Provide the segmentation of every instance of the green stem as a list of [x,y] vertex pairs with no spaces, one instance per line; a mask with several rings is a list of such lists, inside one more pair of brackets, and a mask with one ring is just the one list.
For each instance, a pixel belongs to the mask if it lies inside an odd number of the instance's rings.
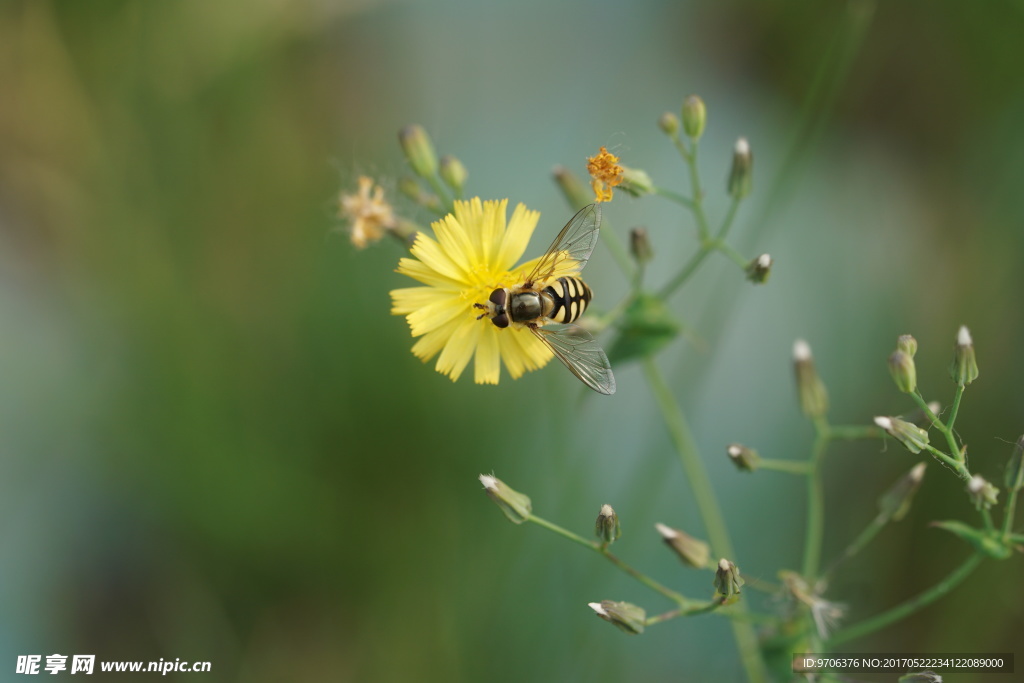
[[596,542],[588,540],[566,529],[544,519],[531,514],[527,520],[600,554],[621,570],[633,577],[654,591],[660,594],[684,608],[690,607],[692,603],[689,599],[677,592],[666,587],[635,569],[608,551],[606,547]]
[[944,579],[930,589],[899,605],[876,616],[841,630],[830,638],[826,644],[830,648],[841,643],[861,637],[885,627],[910,615],[944,596],[967,577],[982,562],[983,554],[975,553]]
[[738,208],[741,201],[739,198],[734,198],[731,203],[725,218],[716,235],[716,239],[720,242],[724,242],[727,235],[732,226]]
[[[962,451],[956,441],[955,436],[950,426],[955,420],[963,390],[963,386],[958,386],[949,423],[945,424],[931,411],[920,392],[916,391],[910,394],[919,407],[931,421],[934,427],[942,433],[946,440],[952,454],[952,460],[958,464],[962,464]],[[962,468],[956,466],[958,474]]]
[[877,534],[891,518],[885,515],[877,515],[868,525],[847,547],[843,552],[829,567],[825,573],[825,577],[830,577],[841,564],[853,557],[863,549]]
[[835,440],[881,439],[885,437],[885,431],[875,426],[861,425],[852,425],[836,426],[830,425],[828,429],[828,435],[830,439]]
[[980,510],[985,528],[990,534],[994,534],[995,528],[991,515],[990,511],[982,507]]
[[[721,557],[728,558],[735,562],[735,556],[722,513],[718,503],[709,477],[701,459],[684,414],[678,405],[653,360],[648,356],[643,361],[645,374],[679,457],[713,549]],[[753,682],[767,681],[767,673],[761,657],[757,636],[750,624],[740,619],[730,620],[739,653],[749,680]],[[747,610],[743,602],[734,605],[735,610],[741,614]]]
[[446,189],[437,176],[433,175],[426,179],[445,209],[444,215],[454,211],[453,201]]
[[962,462],[951,457],[945,453],[929,445],[925,445],[925,449],[950,469],[953,470],[960,479],[966,482],[971,479],[971,474],[967,468]]
[[816,435],[809,462],[808,483],[808,511],[803,561],[803,576],[808,585],[815,585],[819,568],[823,542],[825,509],[822,465],[829,440],[829,427],[825,417],[817,417],[814,422]]
[[715,239],[713,243],[717,249],[736,263],[745,272],[749,264],[749,260],[732,247],[719,239]]
[[703,243],[698,252],[693,255],[690,260],[682,269],[658,294],[659,299],[665,300],[690,278],[702,262],[713,249]]
[[1003,512],[1004,516],[1003,521],[1002,531],[1004,539],[1008,539],[1011,535],[1014,520],[1017,497],[1019,493],[1019,489],[1011,489],[1008,494],[1006,505]]
[[808,475],[811,471],[811,467],[809,463],[805,461],[771,459],[761,458],[758,463],[758,468],[802,475]]
[[958,384],[956,390],[953,403],[951,409],[950,416],[945,426],[948,432],[952,434],[954,424],[957,417],[961,401],[965,387],[963,384]]
[[694,202],[690,199],[680,194],[665,188],[654,186],[652,188],[652,192],[657,195],[662,196],[679,204],[690,210],[694,210]]
[[714,601],[702,603],[689,607],[683,607],[661,614],[647,618],[645,622],[645,626],[650,626],[683,616],[694,616],[699,614],[712,612],[718,609],[722,606],[720,602]]
[[608,249],[614,259],[621,270],[630,280],[634,280],[634,265],[626,248],[619,239],[617,233],[611,229],[611,225],[605,220],[602,224],[602,228],[599,233],[599,238]]
[[695,139],[691,144],[690,152],[684,154],[684,158],[689,168],[690,175],[692,211],[697,222],[698,233],[702,242],[707,241],[710,237],[710,229],[703,206],[703,192],[701,185],[698,164],[698,143]]

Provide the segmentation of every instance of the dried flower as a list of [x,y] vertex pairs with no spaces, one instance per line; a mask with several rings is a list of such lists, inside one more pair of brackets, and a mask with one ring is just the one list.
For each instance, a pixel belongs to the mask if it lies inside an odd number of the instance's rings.
[[352,244],[361,250],[369,244],[380,240],[387,232],[395,229],[398,223],[392,207],[384,198],[384,189],[367,176],[361,176],[358,180],[358,191],[354,194],[341,194],[339,201],[339,216],[349,222],[349,231]]
[[595,201],[600,202],[612,201],[613,196],[613,188],[623,182],[623,168],[618,164],[619,158],[608,151],[603,145],[597,155],[588,158],[587,169],[592,178],[592,186],[595,196]]

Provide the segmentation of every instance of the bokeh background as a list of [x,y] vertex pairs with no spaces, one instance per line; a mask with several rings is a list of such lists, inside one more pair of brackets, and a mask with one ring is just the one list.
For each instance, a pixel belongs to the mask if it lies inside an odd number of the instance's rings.
[[[618,367],[619,393],[610,399],[589,395],[559,366],[492,388],[451,382],[412,357],[405,321],[389,315],[388,289],[408,284],[393,271],[401,249],[387,242],[357,253],[335,217],[337,194],[368,173],[392,189],[405,170],[394,133],[414,121],[470,169],[470,194],[524,203],[543,212],[535,254],[570,214],[549,176],[556,163],[583,172],[584,158],[604,144],[666,187],[686,188],[683,167],[655,121],[693,91],[704,96],[710,115],[701,155],[710,213],[721,218],[730,151],[736,136],[748,136],[755,154],[755,193],[742,207],[734,231],[742,251],[776,257],[771,283],[755,288],[718,257],[671,303],[688,330],[658,358],[687,413],[727,514],[744,572],[765,578],[800,563],[804,487],[794,477],[768,472],[740,476],[725,460],[724,446],[740,440],[773,457],[804,457],[813,434],[796,409],[788,360],[794,338],[809,339],[831,393],[835,423],[858,423],[907,409],[888,377],[885,360],[901,332],[917,336],[919,379],[930,399],[953,395],[946,371],[958,325],[972,327],[982,375],[969,389],[958,422],[976,470],[998,482],[1012,443],[1024,429],[1024,267],[1024,79],[1024,7],[1021,3],[540,2],[256,0],[245,2],[35,1],[0,5],[0,666],[12,676],[17,654],[94,653],[101,660],[211,660],[210,681],[507,681],[736,680],[741,676],[727,623],[716,615],[670,622],[629,638],[593,616],[585,603],[606,598],[637,602],[653,613],[671,607],[598,558],[536,527],[511,526],[485,497],[475,477],[489,471],[532,496],[537,513],[586,535],[602,502],[613,503],[624,523],[619,555],[689,595],[709,594],[710,575],[682,570],[653,534],[658,521],[702,533],[685,481],[637,367]],[[862,618],[928,587],[967,556],[964,544],[926,526],[931,519],[974,518],[955,479],[932,465],[914,511],[837,576],[832,595]],[[849,649],[872,652],[1007,652],[1019,647],[1024,611],[1019,559],[986,563],[953,596]],[[827,559],[872,518],[877,494],[917,461],[895,445],[860,444],[829,454]],[[619,196],[604,211],[614,229],[646,225],[658,251],[649,280],[663,283],[694,247],[690,219],[665,200]],[[587,271],[601,307],[617,302],[629,285],[600,248]]]

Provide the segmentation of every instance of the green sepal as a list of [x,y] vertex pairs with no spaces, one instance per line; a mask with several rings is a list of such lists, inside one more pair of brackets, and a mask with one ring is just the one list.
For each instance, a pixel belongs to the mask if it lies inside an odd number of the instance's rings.
[[614,364],[652,355],[673,340],[680,333],[681,325],[673,317],[662,301],[656,296],[646,293],[639,293],[628,306],[619,325],[619,333],[609,351],[609,358]]
[[996,559],[1007,559],[1012,555],[1013,549],[1000,538],[981,529],[977,529],[958,521],[952,520],[951,521],[933,522],[931,526],[946,530],[971,544],[979,551]]

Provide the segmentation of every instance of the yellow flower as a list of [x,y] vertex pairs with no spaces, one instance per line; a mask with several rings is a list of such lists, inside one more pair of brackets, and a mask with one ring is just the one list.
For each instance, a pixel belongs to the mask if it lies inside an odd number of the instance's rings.
[[[536,264],[536,260],[514,266],[524,252],[539,219],[539,213],[519,204],[506,224],[507,200],[482,202],[479,198],[454,202],[454,213],[432,224],[436,240],[420,231],[411,250],[413,258],[401,258],[397,271],[426,285],[391,291],[393,314],[406,316],[413,336],[418,338],[411,351],[425,362],[439,354],[435,369],[456,381],[475,355],[475,383],[498,384],[502,362],[513,379],[544,366],[552,358],[552,352],[524,325],[515,323],[504,329],[497,328],[487,317],[479,318],[480,312],[473,304],[486,303],[493,289],[521,284]],[[576,262],[568,261],[557,268],[555,277],[579,272]]]
[[595,201],[600,202],[610,201],[613,196],[613,188],[621,183],[623,179],[623,168],[618,165],[619,158],[607,151],[606,147],[602,146],[597,155],[588,158],[587,169],[592,178],[592,185],[595,195]]
[[362,175],[358,180],[359,187],[357,194],[341,195],[339,202],[339,216],[350,221],[350,237],[353,244],[360,249],[381,239],[387,231],[395,229],[397,225],[397,220],[390,204],[385,201],[383,188],[379,185],[375,186],[373,179]]

